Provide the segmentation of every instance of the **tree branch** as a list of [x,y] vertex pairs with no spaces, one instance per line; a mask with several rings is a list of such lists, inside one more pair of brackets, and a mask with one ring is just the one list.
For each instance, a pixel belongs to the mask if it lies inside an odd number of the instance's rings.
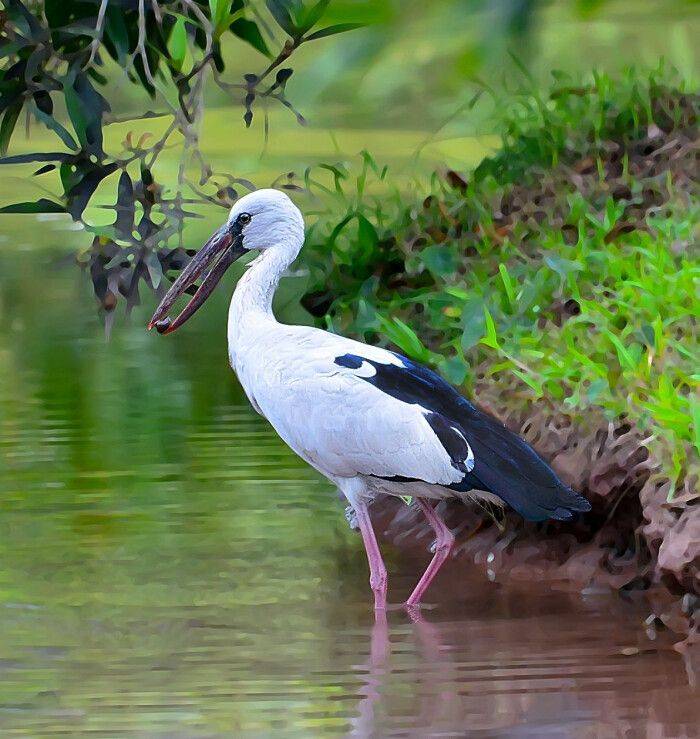
[[95,37],[91,43],[90,48],[90,55],[88,59],[87,65],[90,66],[94,63],[98,50],[102,40],[103,31],[106,12],[109,0],[101,0],[95,28]]

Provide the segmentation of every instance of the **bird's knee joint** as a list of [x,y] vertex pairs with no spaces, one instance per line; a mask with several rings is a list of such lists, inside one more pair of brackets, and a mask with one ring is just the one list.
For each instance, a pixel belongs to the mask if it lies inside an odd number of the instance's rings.
[[455,538],[451,531],[447,531],[441,538],[438,542],[436,550],[441,553],[446,555],[450,553],[454,546]]
[[451,531],[447,530],[439,535],[438,539],[434,540],[429,549],[432,554],[439,554],[445,556],[450,553],[454,546],[455,538]]

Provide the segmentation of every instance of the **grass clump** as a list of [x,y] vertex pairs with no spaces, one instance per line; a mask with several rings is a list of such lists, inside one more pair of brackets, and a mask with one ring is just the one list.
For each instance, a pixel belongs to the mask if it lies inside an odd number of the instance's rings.
[[343,218],[321,218],[310,233],[306,253],[312,281],[303,303],[315,315],[329,314],[330,326],[372,342],[387,339],[413,358],[436,367],[450,381],[477,396],[483,387],[498,388],[505,403],[522,408],[533,402],[548,403],[584,424],[592,409],[617,425],[638,428],[670,481],[669,494],[697,468],[695,455],[700,446],[700,407],[697,390],[699,360],[697,334],[699,264],[696,250],[700,209],[698,205],[697,158],[699,96],[687,90],[672,74],[660,70],[645,77],[632,71],[618,81],[597,73],[582,83],[557,74],[548,93],[523,92],[499,103],[503,147],[470,173],[448,172],[434,175],[430,194],[406,205],[405,197],[372,195],[371,182],[387,178],[367,154],[354,187],[346,167],[329,167],[334,182],[326,191],[342,205]]

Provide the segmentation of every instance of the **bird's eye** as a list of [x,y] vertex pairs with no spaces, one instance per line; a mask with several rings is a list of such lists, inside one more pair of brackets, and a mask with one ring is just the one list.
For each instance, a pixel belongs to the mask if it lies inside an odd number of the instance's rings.
[[244,225],[248,224],[251,220],[251,215],[248,213],[243,213],[239,214],[237,218],[237,221],[240,225]]

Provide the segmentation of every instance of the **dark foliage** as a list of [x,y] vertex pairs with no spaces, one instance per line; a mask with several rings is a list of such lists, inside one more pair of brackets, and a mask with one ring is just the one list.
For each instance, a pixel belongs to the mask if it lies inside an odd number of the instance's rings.
[[[318,0],[307,5],[291,0],[266,0],[272,26],[285,37],[276,56],[270,50],[274,34],[266,41],[259,23],[249,17],[248,0],[47,0],[37,3],[9,0],[0,16],[0,153],[3,164],[40,164],[33,175],[39,176],[58,170],[63,194],[55,200],[41,198],[33,202],[12,204],[1,210],[7,213],[67,213],[95,235],[87,260],[97,297],[104,310],[112,312],[121,294],[129,307],[137,303],[140,282],[158,291],[164,275],[187,258],[182,249],[167,248],[168,241],[179,232],[198,204],[212,203],[228,208],[238,195],[234,186],[253,186],[226,173],[214,173],[198,151],[197,124],[201,116],[205,83],[208,75],[242,107],[245,126],[251,125],[259,98],[274,99],[303,121],[284,91],[293,69],[284,65],[301,44],[356,28],[349,24],[317,28],[330,0]],[[108,123],[121,121],[111,114],[106,94],[108,57],[123,69],[129,83],[142,88],[166,110],[156,113],[149,111],[135,118],[166,118],[167,124],[161,138],[154,143],[144,136],[135,142],[128,136],[120,157],[105,151],[103,132]],[[18,119],[23,112],[51,130],[62,145],[58,151],[6,156]],[[270,60],[260,72],[244,74],[238,83],[224,81],[223,42],[245,42]],[[84,219],[85,211],[101,183],[117,173],[115,219],[110,226],[95,227]],[[184,137],[183,160],[175,192],[160,185],[154,170],[158,156],[176,133]],[[201,170],[197,183],[188,180],[185,164],[195,161]],[[68,122],[60,120],[55,108],[66,109]]]

